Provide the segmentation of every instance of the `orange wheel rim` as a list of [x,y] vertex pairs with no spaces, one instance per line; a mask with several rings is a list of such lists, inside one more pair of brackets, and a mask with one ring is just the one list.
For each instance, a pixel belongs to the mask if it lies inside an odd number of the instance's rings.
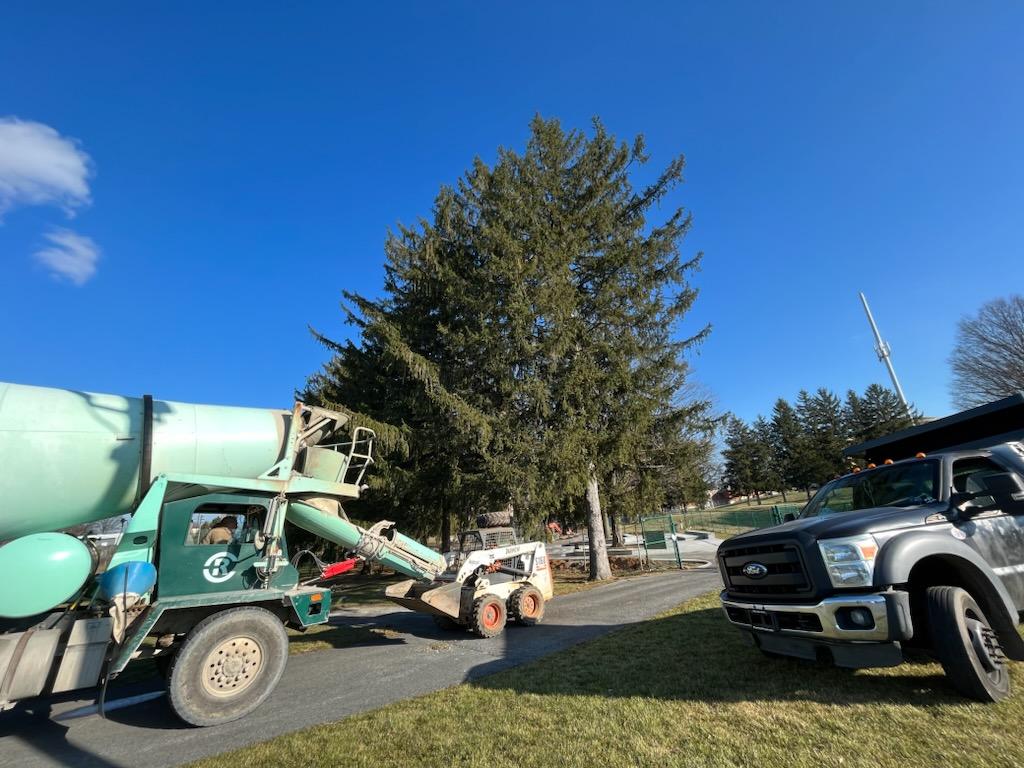
[[483,613],[483,623],[486,629],[492,629],[498,625],[500,618],[500,611],[497,605],[493,604],[485,606]]
[[526,615],[533,616],[538,612],[538,602],[535,595],[526,595],[523,601],[523,610]]

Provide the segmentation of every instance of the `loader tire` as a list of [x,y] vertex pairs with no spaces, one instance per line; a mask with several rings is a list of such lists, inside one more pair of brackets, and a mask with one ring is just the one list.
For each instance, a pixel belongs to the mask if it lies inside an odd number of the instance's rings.
[[539,624],[543,619],[545,607],[545,602],[541,591],[536,587],[529,585],[518,590],[511,595],[508,602],[508,611],[511,617],[518,623],[525,626],[533,626]]
[[497,511],[480,514],[476,517],[477,526],[481,528],[499,527],[512,526],[513,512],[506,510]]
[[953,687],[966,697],[984,702],[999,702],[1010,695],[1010,676],[999,640],[984,614],[970,594],[961,588],[949,586],[928,587],[926,595],[932,647]]
[[204,619],[191,630],[173,660],[169,671],[167,689],[170,706],[177,716],[187,723],[196,726],[212,726],[237,720],[255,710],[274,690],[284,670],[288,655],[288,637],[282,622],[271,612],[259,607],[241,607],[218,612]]
[[474,602],[469,626],[471,631],[481,637],[488,638],[496,636],[502,632],[505,626],[507,618],[507,613],[504,601],[493,595],[485,595]]

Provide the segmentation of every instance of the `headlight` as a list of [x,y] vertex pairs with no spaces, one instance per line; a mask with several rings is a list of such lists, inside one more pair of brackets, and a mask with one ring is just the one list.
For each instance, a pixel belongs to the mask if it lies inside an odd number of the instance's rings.
[[817,543],[833,586],[838,588],[847,587],[862,587],[871,586],[873,579],[874,562],[878,551],[878,545],[873,536],[864,535],[853,537],[823,540]]

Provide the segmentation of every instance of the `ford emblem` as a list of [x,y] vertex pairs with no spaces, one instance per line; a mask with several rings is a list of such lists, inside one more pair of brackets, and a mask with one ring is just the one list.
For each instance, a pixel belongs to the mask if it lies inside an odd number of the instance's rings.
[[742,568],[742,573],[747,577],[753,579],[758,579],[762,578],[768,574],[768,569],[764,564],[757,562],[747,562]]

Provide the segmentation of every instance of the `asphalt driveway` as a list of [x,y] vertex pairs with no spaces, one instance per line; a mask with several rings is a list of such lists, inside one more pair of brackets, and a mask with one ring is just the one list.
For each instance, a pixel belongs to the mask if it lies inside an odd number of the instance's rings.
[[[486,639],[438,630],[430,618],[393,606],[368,606],[340,611],[332,616],[332,623],[390,628],[388,636],[360,645],[293,656],[275,693],[262,707],[244,719],[218,727],[201,729],[184,726],[170,711],[163,697],[108,713],[107,720],[95,715],[60,720],[72,711],[92,703],[92,698],[67,698],[57,702],[24,704],[0,716],[0,767],[80,766],[165,768],[262,741],[315,724],[338,720],[353,714],[448,687],[530,661],[635,622],[643,621],[689,598],[719,587],[720,579],[716,570],[704,569],[630,579],[556,598],[549,604],[544,624],[530,628],[511,626],[499,637]],[[109,689],[108,700],[156,690],[155,682],[140,686]]]

